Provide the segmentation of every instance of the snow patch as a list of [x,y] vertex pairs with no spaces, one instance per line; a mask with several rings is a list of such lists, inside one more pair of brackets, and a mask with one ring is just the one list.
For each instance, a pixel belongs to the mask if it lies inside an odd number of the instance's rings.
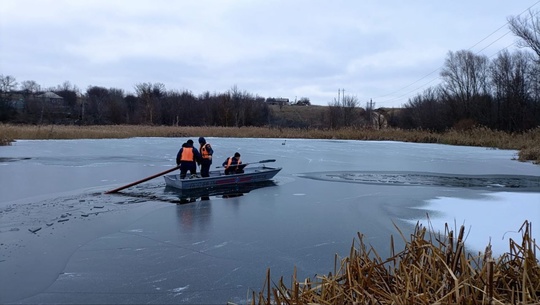
[[[511,238],[517,242],[521,241],[521,232],[517,232],[526,220],[533,224],[532,229],[532,236],[538,240],[540,236],[540,193],[495,192],[497,193],[487,193],[484,200],[443,197],[428,201],[428,205],[419,208],[430,211],[437,211],[435,215],[430,215],[429,221],[421,222],[426,226],[432,227],[437,232],[444,232],[445,222],[453,229],[458,229],[463,224],[466,229],[466,241],[468,249],[483,252],[491,239],[493,255],[497,256],[509,251],[509,239]],[[410,220],[411,223],[416,223],[416,220]]]

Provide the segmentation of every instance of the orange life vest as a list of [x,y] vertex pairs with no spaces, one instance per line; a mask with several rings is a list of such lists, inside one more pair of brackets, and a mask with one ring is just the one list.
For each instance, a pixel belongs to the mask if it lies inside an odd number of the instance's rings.
[[207,148],[208,143],[201,145],[200,150],[201,155],[203,159],[212,159],[212,156],[209,152]]
[[193,147],[184,147],[182,148],[181,161],[194,161],[194,158]]
[[[229,156],[228,161],[226,168],[228,169],[232,164],[234,157],[230,157]],[[235,164],[235,165],[239,165],[241,164],[241,160],[239,159],[238,159]]]

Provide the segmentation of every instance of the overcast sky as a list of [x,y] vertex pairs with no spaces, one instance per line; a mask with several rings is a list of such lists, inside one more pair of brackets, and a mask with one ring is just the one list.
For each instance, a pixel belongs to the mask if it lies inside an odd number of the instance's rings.
[[294,0],[200,0],[193,1],[137,0],[116,1],[112,0],[2,0],[0,7],[0,74],[14,76],[18,82],[34,80],[44,88],[60,85],[67,80],[83,92],[90,86],[124,89],[126,93],[133,93],[136,84],[146,82],[164,84],[167,90],[187,90],[196,95],[206,92],[223,93],[235,86],[240,90],[263,97],[309,98],[313,104],[327,105],[337,97],[339,89],[345,89],[345,94],[356,97],[362,107],[372,98],[376,107],[399,107],[415,94],[439,83],[439,72],[449,51],[469,50],[492,58],[503,49],[516,50],[516,37],[508,30],[507,17],[518,15],[529,9],[540,10],[540,1],[536,0],[387,0],[346,0],[340,1]]

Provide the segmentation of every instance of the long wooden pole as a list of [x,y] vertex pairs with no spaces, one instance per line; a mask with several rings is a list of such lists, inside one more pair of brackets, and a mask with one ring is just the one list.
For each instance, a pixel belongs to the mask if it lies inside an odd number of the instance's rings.
[[[266,160],[262,160],[257,162],[253,162],[238,164],[231,165],[231,167],[240,166],[246,166],[252,164],[267,163],[271,162],[275,162],[277,160],[273,159],[268,159]],[[225,166],[216,166],[216,168],[222,168]]]
[[180,168],[180,166],[176,166],[176,167],[167,170],[148,177],[134,182],[115,189],[105,192],[105,194],[110,194],[115,193],[126,188],[136,185],[155,178],[161,176],[178,169]]

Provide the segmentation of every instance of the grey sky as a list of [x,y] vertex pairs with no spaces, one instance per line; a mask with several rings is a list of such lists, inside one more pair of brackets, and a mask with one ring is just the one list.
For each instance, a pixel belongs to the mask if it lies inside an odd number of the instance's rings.
[[43,87],[56,86],[68,81],[84,92],[89,85],[124,89],[127,93],[134,92],[134,86],[141,82],[163,83],[167,90],[188,90],[197,95],[206,91],[220,93],[233,87],[263,97],[309,98],[313,104],[326,105],[337,97],[338,89],[345,89],[345,94],[357,97],[362,107],[371,97],[378,107],[399,107],[417,93],[437,84],[439,72],[449,51],[469,50],[492,58],[503,49],[515,50],[516,37],[508,30],[507,17],[519,15],[529,8],[539,10],[539,0],[457,0],[449,1],[427,0],[364,0],[323,1],[315,0],[199,0],[195,1],[137,0],[122,1],[104,0],[62,0],[3,0],[0,6],[0,74],[15,76],[18,82],[32,79]]

